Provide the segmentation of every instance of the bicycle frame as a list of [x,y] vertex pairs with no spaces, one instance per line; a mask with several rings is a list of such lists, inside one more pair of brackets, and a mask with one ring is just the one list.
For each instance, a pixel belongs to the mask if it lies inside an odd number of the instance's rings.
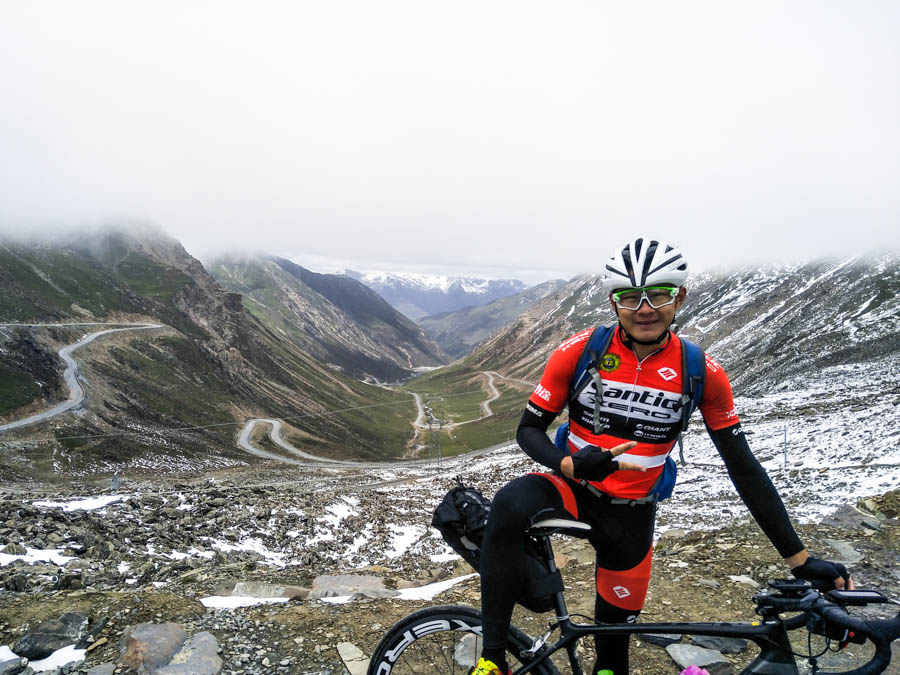
[[[559,628],[560,638],[552,645],[538,638],[532,648],[536,658],[526,666],[513,671],[513,675],[523,675],[534,672],[555,653],[562,649],[566,650],[573,675],[584,675],[576,649],[578,640],[586,636],[676,633],[723,637],[737,637],[749,639],[758,645],[761,651],[757,658],[742,671],[742,675],[799,675],[787,632],[802,626],[807,622],[805,613],[783,621],[776,615],[753,623],[739,622],[681,622],[618,624],[580,624],[572,621],[568,613],[564,593],[560,591],[554,594],[553,599],[557,622],[551,630]],[[544,558],[552,574],[557,571],[549,536],[539,537],[543,548]]]
[[538,642],[536,659],[524,667],[513,671],[513,675],[523,675],[534,672],[555,653],[562,649],[566,650],[573,675],[585,675],[575,649],[578,640],[584,637],[602,635],[682,633],[682,634],[745,638],[754,641],[761,649],[760,655],[741,673],[746,674],[763,674],[796,675],[798,672],[786,631],[802,626],[805,621],[805,615],[786,621],[777,620],[767,623],[676,623],[606,624],[579,624],[566,617],[558,621],[556,626],[560,631],[560,638],[553,644]]

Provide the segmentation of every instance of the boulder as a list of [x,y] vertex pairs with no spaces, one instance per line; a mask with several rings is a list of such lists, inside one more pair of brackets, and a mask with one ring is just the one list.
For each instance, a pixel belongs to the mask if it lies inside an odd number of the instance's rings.
[[0,675],[18,675],[27,669],[28,662],[28,658],[17,658],[15,659],[11,659],[0,662]]
[[383,579],[379,577],[366,575],[324,575],[314,578],[312,585],[312,591],[309,595],[309,599],[314,599],[330,597],[352,595],[359,592],[374,592],[378,593],[385,590]]
[[124,665],[136,671],[152,671],[169,663],[184,643],[188,637],[182,626],[173,623],[157,624],[144,623],[133,627],[128,627],[124,632],[119,646],[120,662]]
[[747,641],[739,638],[735,638],[712,636],[691,636],[691,642],[697,646],[718,651],[724,654],[734,654],[744,652],[747,648]]
[[734,666],[720,652],[688,644],[679,643],[667,646],[666,650],[674,661],[682,668],[695,665],[705,669],[712,675],[732,675]]
[[204,631],[196,634],[187,639],[168,664],[152,670],[152,675],[217,675],[223,667],[223,662],[218,653],[219,646],[215,637],[209,632]]
[[641,641],[663,647],[680,642],[682,638],[682,634],[666,634],[668,633],[651,634],[639,633],[638,637]]
[[88,670],[86,675],[114,675],[116,667],[114,664],[102,664],[93,667],[89,670]]
[[57,650],[67,646],[76,644],[86,633],[89,621],[88,617],[76,612],[67,612],[58,619],[44,622],[30,630],[19,640],[13,648],[14,652],[33,661],[45,658]]

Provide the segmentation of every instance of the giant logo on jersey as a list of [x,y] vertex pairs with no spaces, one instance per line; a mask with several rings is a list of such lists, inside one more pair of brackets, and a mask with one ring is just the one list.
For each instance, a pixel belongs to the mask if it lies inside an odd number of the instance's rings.
[[[680,423],[681,395],[678,393],[635,385],[623,385],[619,383],[604,383],[600,411],[622,417],[661,423]],[[596,396],[596,390],[593,382],[578,396],[578,402],[589,410],[593,410]]]

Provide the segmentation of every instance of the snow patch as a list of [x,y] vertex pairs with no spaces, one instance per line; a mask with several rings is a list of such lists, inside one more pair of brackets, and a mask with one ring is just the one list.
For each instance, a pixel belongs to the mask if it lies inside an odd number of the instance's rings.
[[50,671],[54,671],[68,664],[82,661],[85,659],[86,649],[76,649],[74,645],[70,645],[54,652],[46,658],[35,661],[30,661],[28,665],[36,672]]
[[220,609],[228,609],[253,606],[264,604],[269,604],[284,603],[291,599],[287,597],[261,598],[245,596],[208,596],[199,600],[206,607]]
[[34,506],[50,508],[60,508],[68,512],[78,510],[94,510],[104,508],[110,504],[124,499],[126,495],[101,495],[101,496],[77,498],[66,502],[40,501],[33,502]]
[[75,559],[75,557],[65,556],[61,553],[62,549],[38,549],[26,548],[26,554],[10,554],[0,553],[0,567],[5,566],[16,560],[21,560],[27,563],[51,562],[57,565],[63,566]]

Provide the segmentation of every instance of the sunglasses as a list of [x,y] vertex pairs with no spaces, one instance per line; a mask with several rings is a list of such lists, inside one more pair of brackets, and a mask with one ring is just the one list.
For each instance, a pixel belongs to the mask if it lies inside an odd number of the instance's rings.
[[651,286],[640,288],[625,289],[612,293],[612,298],[618,308],[629,310],[637,310],[645,299],[651,308],[656,309],[674,303],[679,289],[678,287],[662,286]]

